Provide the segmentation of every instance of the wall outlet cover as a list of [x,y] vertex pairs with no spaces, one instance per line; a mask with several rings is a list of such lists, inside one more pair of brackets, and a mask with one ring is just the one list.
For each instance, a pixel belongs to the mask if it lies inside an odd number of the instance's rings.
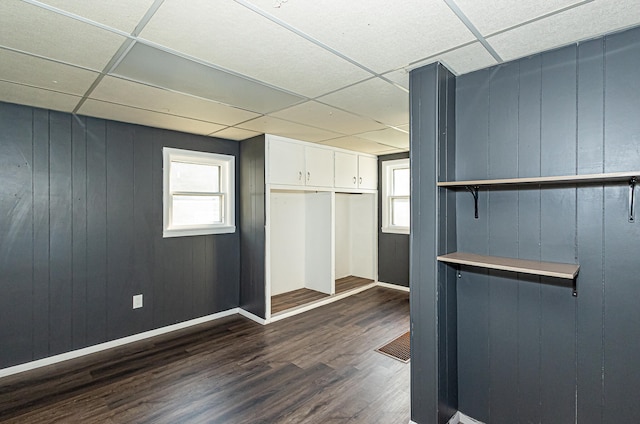
[[143,294],[133,295],[133,309],[142,308],[143,306]]

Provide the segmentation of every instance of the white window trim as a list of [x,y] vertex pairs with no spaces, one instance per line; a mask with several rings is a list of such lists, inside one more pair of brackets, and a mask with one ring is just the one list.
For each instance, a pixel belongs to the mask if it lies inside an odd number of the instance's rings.
[[[232,233],[236,232],[235,221],[235,156],[195,151],[164,147],[163,152],[163,238],[174,237]],[[220,167],[220,191],[223,197],[223,222],[220,224],[171,226],[172,198],[170,191],[170,169],[172,160],[197,164],[215,165]]]
[[385,161],[382,162],[382,226],[381,231],[384,233],[410,234],[410,227],[391,225],[391,199],[396,198],[406,198],[411,196],[392,196],[390,193],[392,186],[393,171],[396,169],[409,168],[410,166],[410,161],[409,157],[404,159],[400,159]]

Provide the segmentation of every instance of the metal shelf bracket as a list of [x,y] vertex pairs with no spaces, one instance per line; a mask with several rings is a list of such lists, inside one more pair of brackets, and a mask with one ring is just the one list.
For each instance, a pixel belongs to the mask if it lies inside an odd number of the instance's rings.
[[637,177],[632,177],[629,182],[629,217],[628,219],[630,223],[634,223],[635,221],[635,216],[634,218],[635,212],[634,208],[635,204],[635,189],[637,182]]
[[479,187],[480,186],[477,185],[473,186],[465,186],[466,190],[470,192],[472,195],[474,199],[474,201],[475,219],[479,219],[478,210],[478,195]]

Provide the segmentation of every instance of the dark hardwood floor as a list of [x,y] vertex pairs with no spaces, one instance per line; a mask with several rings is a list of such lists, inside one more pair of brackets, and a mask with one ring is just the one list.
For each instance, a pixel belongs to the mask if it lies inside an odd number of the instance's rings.
[[240,423],[255,424],[294,423],[405,424],[409,422],[409,366],[373,350],[409,329],[409,295],[405,292],[376,287],[328,305],[264,326],[237,315],[55,365],[0,379],[0,422],[9,423]]
[[[330,297],[330,295],[306,288],[299,289],[276,295],[271,297],[271,313],[276,314],[294,308],[321,300]],[[375,281],[361,277],[349,276],[343,278],[337,279],[335,283],[335,290],[336,294],[340,294],[352,290],[368,285]]]

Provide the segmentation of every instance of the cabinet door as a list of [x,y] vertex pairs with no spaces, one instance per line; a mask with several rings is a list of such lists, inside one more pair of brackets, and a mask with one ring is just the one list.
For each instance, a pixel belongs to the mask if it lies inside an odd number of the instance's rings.
[[304,166],[305,155],[304,150],[304,146],[298,144],[277,140],[270,140],[268,145],[269,153],[269,182],[272,184],[297,185],[305,185]]
[[365,189],[377,189],[377,175],[378,171],[377,166],[377,157],[362,156],[358,156],[358,188]]
[[305,146],[305,162],[306,174],[305,172],[306,185],[312,186],[333,187],[334,181],[334,154],[332,150]]
[[342,152],[335,152],[335,187],[344,188],[357,188],[358,160],[358,155]]

